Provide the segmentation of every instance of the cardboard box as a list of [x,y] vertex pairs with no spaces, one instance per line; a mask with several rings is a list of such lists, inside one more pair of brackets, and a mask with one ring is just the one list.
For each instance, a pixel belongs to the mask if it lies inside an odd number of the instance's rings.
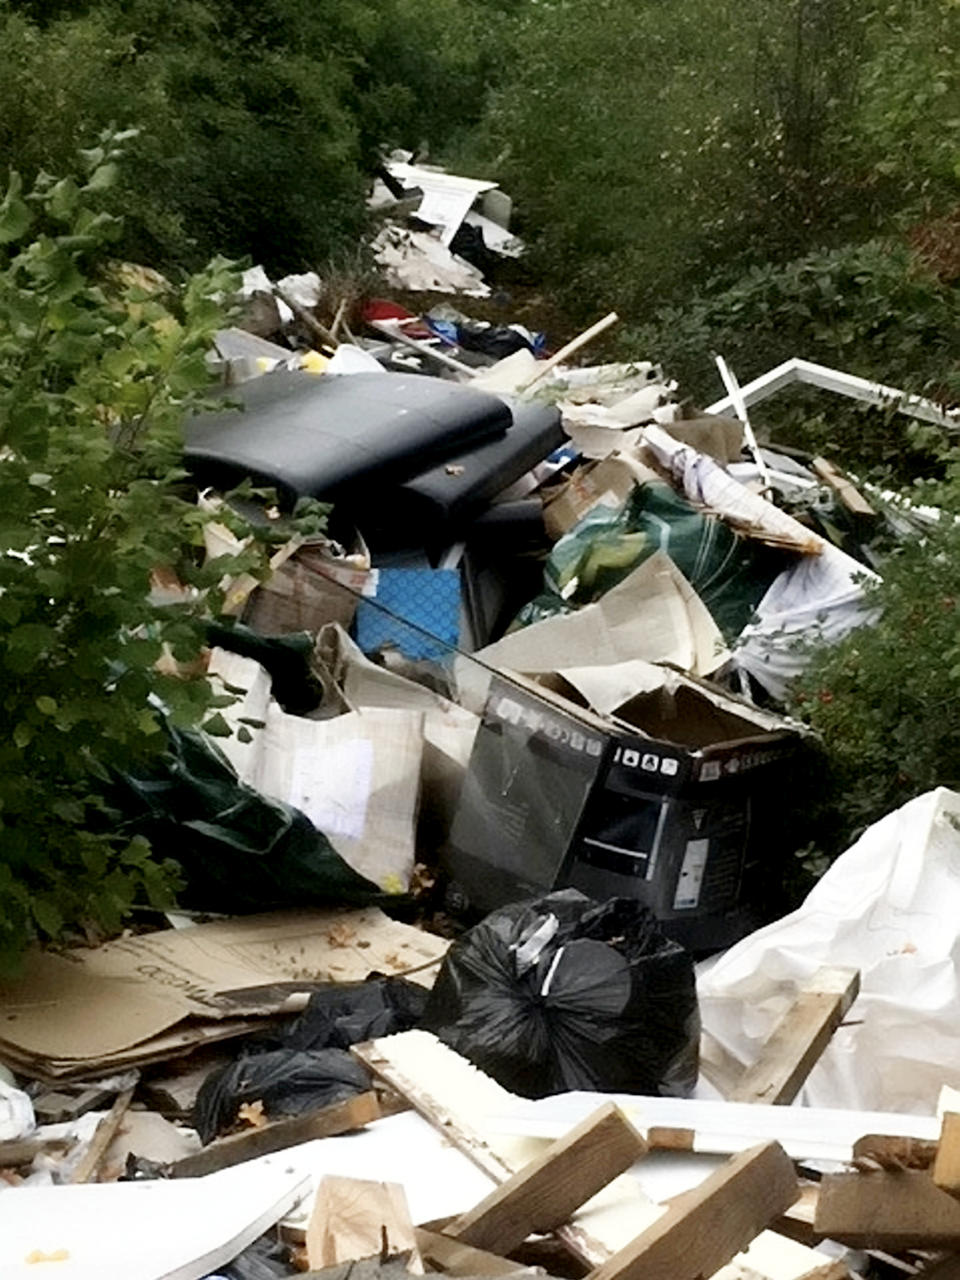
[[545,486],[543,490],[543,521],[548,537],[555,542],[571,529],[595,506],[602,502],[614,508],[620,507],[633,490],[635,484],[654,474],[640,469],[638,464],[622,456],[614,454],[607,458],[587,462],[577,467],[569,478],[558,484]]
[[[632,663],[647,668],[640,691],[603,716],[588,709],[582,688],[590,688],[590,673],[574,671],[531,680],[498,674],[492,681],[445,856],[446,868],[472,904],[484,909],[569,884],[600,900],[615,895],[636,897],[649,904],[668,934],[698,951],[728,945],[753,925],[749,915],[751,870],[769,851],[779,777],[798,753],[803,738],[799,727],[677,672]],[[592,675],[613,689],[609,668],[596,668]]]
[[370,554],[362,538],[358,534],[351,551],[345,555],[336,555],[331,544],[325,538],[302,544],[276,568],[272,576],[252,592],[243,614],[243,621],[260,634],[277,635],[300,631],[317,632],[326,624],[336,622],[346,629],[352,624],[360,596],[374,593],[377,570],[371,569]]

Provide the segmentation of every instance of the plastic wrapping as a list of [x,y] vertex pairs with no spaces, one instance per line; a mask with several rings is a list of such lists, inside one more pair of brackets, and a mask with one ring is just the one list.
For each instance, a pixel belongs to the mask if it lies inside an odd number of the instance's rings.
[[546,564],[545,581],[548,592],[579,605],[594,601],[618,583],[657,549],[665,551],[691,584],[728,640],[737,636],[788,559],[783,552],[739,535],[716,517],[699,511],[667,485],[649,483],[636,486],[623,504],[616,508],[603,502],[592,508],[554,547]]
[[571,1090],[687,1095],[695,1088],[698,1071],[699,1018],[692,960],[682,947],[664,938],[651,912],[637,901],[617,897],[600,905],[571,889],[496,910],[451,947],[427,1005],[424,1026],[510,1091],[530,1098]]
[[426,988],[402,978],[382,978],[351,986],[335,985],[314,991],[304,1012],[277,1036],[276,1044],[285,1048],[310,1051],[326,1048],[348,1048],[354,1044],[410,1030],[420,1024],[427,999]]
[[239,1059],[222,1070],[214,1072],[204,1081],[195,1102],[192,1120],[204,1144],[233,1125],[241,1104],[260,1101],[269,1119],[298,1115],[349,1098],[370,1088],[370,1078],[366,1070],[344,1049],[305,1051],[284,1048]]

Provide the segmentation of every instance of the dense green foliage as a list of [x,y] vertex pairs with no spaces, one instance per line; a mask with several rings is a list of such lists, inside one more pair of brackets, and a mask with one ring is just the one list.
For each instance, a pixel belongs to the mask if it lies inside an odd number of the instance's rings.
[[439,141],[477,118],[484,100],[497,14],[476,0],[447,0],[440,6],[409,0],[341,0],[320,6],[311,0],[267,0],[254,6],[235,0],[189,0],[172,6],[163,0],[77,0],[55,4],[0,0],[0,169],[16,168],[29,183],[39,171],[66,172],[77,149],[109,124],[140,129],[113,210],[125,214],[120,253],[161,268],[197,267],[215,253],[263,261],[270,270],[305,269],[355,241],[362,223],[367,175],[381,146]]
[[822,736],[828,760],[819,795],[819,850],[831,857],[842,851],[868,824],[917,795],[939,785],[960,789],[960,531],[953,527],[922,542],[910,542],[884,563],[884,584],[872,590],[881,614],[877,624],[860,628],[835,647],[822,650],[796,693],[794,707]]
[[[209,381],[204,359],[212,332],[224,319],[218,298],[236,282],[222,260],[166,298],[105,272],[103,256],[120,228],[99,206],[115,178],[115,142],[108,138],[86,154],[82,179],[42,179],[27,196],[15,175],[0,205],[0,548],[0,821],[0,963],[8,959],[35,933],[57,939],[66,929],[117,929],[133,903],[166,904],[176,883],[176,865],[154,861],[145,842],[127,838],[103,799],[113,770],[131,766],[165,748],[158,707],[176,724],[194,725],[219,705],[205,679],[160,673],[155,664],[165,650],[172,661],[194,660],[203,640],[199,612],[217,601],[216,583],[226,570],[257,565],[255,552],[198,569],[194,552],[205,516],[179,494],[180,426],[185,409],[201,403]],[[173,566],[197,591],[177,606],[150,603],[151,570]]]

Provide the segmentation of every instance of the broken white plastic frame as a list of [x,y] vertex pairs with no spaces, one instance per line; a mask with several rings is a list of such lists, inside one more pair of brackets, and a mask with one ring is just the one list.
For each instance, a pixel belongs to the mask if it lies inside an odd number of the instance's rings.
[[[772,369],[740,388],[743,406],[759,403],[794,383],[805,383],[839,395],[882,407],[893,407],[897,412],[953,430],[960,430],[960,411],[946,412],[931,400],[798,358],[793,358]],[[707,407],[706,413],[723,414],[735,411],[734,396],[728,395]]]

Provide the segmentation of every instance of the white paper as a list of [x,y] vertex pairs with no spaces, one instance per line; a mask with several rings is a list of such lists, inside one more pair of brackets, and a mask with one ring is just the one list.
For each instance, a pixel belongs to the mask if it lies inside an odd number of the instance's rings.
[[368,739],[354,739],[328,748],[312,747],[295,751],[291,764],[287,801],[304,812],[318,829],[330,837],[338,836],[361,839],[365,830],[367,810],[371,794],[374,756],[373,742]]

